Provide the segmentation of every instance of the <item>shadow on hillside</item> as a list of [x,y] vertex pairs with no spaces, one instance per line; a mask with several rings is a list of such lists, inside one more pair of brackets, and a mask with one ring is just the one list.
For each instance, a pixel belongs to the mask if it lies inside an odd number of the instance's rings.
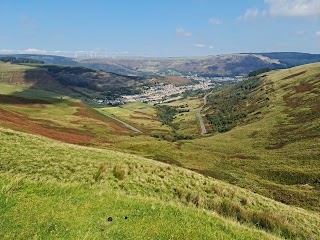
[[73,98],[81,97],[81,95],[74,90],[65,86],[60,83],[50,75],[43,69],[39,68],[25,70],[23,77],[14,76],[9,79],[3,81],[4,83],[8,83],[12,85],[19,85],[24,84],[30,86],[22,91],[16,91],[9,95],[0,94],[0,104],[54,104],[59,103],[63,101],[68,97]]

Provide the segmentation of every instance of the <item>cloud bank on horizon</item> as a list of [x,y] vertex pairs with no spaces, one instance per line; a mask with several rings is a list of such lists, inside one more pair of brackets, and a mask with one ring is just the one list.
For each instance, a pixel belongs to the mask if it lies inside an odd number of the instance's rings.
[[[57,55],[71,57],[147,56],[187,56],[247,52],[293,51],[320,53],[320,0],[257,0],[254,6],[250,0],[236,1],[231,0],[219,1],[203,1],[187,0],[182,3],[166,0],[141,4],[127,0],[111,1],[107,3],[103,1],[98,1],[94,4],[80,0],[77,5],[59,0],[52,2],[46,2],[35,0],[28,4],[2,0],[0,4],[3,13],[0,18],[5,24],[0,25],[0,54],[36,54]],[[6,21],[9,17],[12,21]]]

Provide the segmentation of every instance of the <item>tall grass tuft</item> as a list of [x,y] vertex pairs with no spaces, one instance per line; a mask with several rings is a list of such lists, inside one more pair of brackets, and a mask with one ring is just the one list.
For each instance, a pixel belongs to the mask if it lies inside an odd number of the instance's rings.
[[107,164],[101,164],[97,173],[94,177],[94,179],[96,182],[102,179],[106,173],[108,168]]
[[126,177],[128,169],[127,170],[127,165],[116,165],[113,170],[113,173],[116,178],[120,180],[122,180]]

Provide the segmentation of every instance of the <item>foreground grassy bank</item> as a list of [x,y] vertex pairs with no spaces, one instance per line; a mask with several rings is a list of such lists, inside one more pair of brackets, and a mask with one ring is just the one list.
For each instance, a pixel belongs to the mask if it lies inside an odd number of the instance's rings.
[[129,197],[118,192],[85,185],[65,184],[47,181],[33,182],[22,180],[12,180],[12,177],[1,176],[0,185],[2,189],[0,197],[1,212],[0,235],[1,239],[147,239],[259,239],[269,239],[276,238],[257,230],[253,230],[204,211],[189,208],[142,197]]
[[[7,130],[1,129],[0,134],[1,212],[2,226],[2,238],[28,238],[32,237],[45,238],[76,238],[87,235],[89,239],[99,238],[102,234],[114,239],[129,236],[135,239],[145,236],[161,239],[208,239],[212,238],[235,239],[250,239],[282,237],[293,239],[316,239],[319,234],[320,219],[317,214],[301,209],[285,205],[245,190],[187,170],[127,154],[106,150],[102,150],[59,143],[43,138]],[[115,218],[111,223],[106,220],[110,216]]]

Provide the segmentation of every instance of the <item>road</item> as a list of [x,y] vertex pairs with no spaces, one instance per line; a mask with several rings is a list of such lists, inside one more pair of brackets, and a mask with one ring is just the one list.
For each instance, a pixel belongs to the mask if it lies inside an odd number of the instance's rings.
[[110,115],[109,115],[102,113],[104,115],[107,117],[108,117],[122,124],[128,128],[138,133],[142,133],[143,132],[138,129],[123,121],[118,119],[117,118]]
[[207,98],[208,94],[204,96],[203,101],[204,101],[202,106],[199,109],[198,107],[198,111],[197,114],[199,119],[201,130],[201,135],[203,135],[207,133],[203,120],[201,113],[201,111],[203,108],[207,103]]

